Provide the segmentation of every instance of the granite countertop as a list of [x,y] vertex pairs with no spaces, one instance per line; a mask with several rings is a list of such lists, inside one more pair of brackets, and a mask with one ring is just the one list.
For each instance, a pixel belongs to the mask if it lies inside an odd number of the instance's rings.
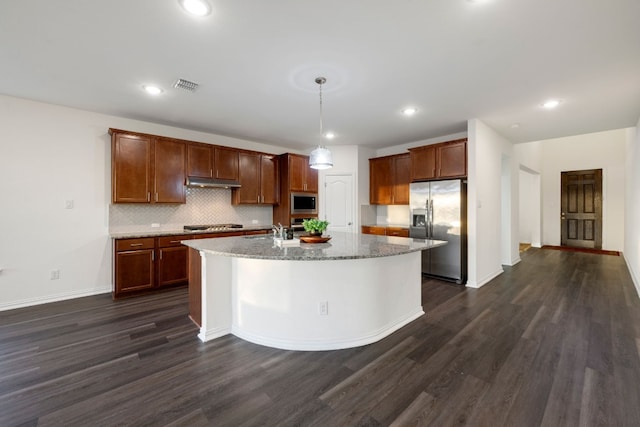
[[138,238],[153,237],[163,236],[186,235],[209,234],[240,232],[264,230],[272,230],[272,225],[257,225],[255,226],[245,226],[241,228],[234,228],[222,230],[212,230],[186,231],[183,229],[170,230],[146,231],[115,232],[110,233],[110,237],[113,239]]
[[210,254],[233,257],[260,259],[283,260],[331,260],[385,257],[409,253],[444,245],[445,241],[359,234],[360,233],[332,232],[330,241],[323,243],[308,243],[300,242],[298,246],[279,246],[270,235],[243,236],[211,239],[205,239],[182,241],[184,245]]

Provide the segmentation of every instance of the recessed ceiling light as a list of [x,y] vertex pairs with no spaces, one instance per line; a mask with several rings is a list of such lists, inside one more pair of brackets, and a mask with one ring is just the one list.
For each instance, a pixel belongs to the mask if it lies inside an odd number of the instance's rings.
[[179,0],[180,4],[184,10],[193,15],[200,16],[205,16],[211,14],[211,8],[209,4],[206,0]]
[[152,85],[144,85],[143,88],[148,94],[154,95],[158,95],[162,93],[163,91],[162,89],[156,86]]
[[332,132],[326,132],[324,135],[325,138],[330,140],[335,138],[335,134]]
[[541,106],[546,109],[553,109],[559,106],[561,102],[560,100],[554,99],[550,99],[541,104]]
[[417,113],[417,109],[413,107],[409,107],[402,110],[402,113],[407,116],[411,116]]

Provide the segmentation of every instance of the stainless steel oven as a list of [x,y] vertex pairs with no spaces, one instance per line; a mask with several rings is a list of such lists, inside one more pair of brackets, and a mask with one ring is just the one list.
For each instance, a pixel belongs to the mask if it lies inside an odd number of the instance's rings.
[[303,193],[291,192],[291,214],[317,214],[317,194],[309,193]]

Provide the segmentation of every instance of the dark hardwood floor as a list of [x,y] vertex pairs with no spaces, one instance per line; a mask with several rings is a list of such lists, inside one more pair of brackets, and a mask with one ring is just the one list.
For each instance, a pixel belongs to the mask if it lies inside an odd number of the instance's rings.
[[429,426],[640,426],[640,303],[622,257],[533,249],[522,253],[523,261],[477,291],[432,280],[423,281],[423,297],[426,315],[378,343],[354,349],[324,352],[293,352],[263,347],[229,336],[204,344],[196,338],[196,328],[187,318],[187,297],[185,289],[115,302],[107,294],[0,313],[0,426],[112,426],[116,425],[175,426],[301,425],[334,426],[424,425]]

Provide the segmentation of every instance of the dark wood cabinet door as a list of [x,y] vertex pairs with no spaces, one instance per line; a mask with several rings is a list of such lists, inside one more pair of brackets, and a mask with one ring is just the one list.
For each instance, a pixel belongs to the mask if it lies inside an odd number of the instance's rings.
[[186,157],[186,147],[184,142],[175,141],[166,139],[158,139],[155,144],[154,180],[155,184],[155,193],[152,201],[159,203],[186,203],[185,171]]
[[307,192],[311,192],[316,193],[318,192],[318,170],[309,167],[308,158],[305,158],[305,174],[306,178],[305,187]]
[[466,140],[464,141],[444,144],[437,146],[437,156],[438,172],[437,174],[439,178],[446,178],[463,177],[467,175],[467,145]]
[[239,163],[240,167],[239,176],[239,180],[241,187],[233,190],[233,195],[232,200],[234,204],[256,204],[260,203],[260,155],[251,153],[239,153]]
[[239,180],[239,152],[233,149],[221,147],[215,147],[214,154],[215,159],[214,162],[215,178],[222,179],[235,180]]
[[278,159],[276,156],[262,155],[261,158],[260,179],[261,197],[261,203],[266,204],[277,204],[279,201],[279,195],[278,163]]
[[410,195],[409,187],[411,179],[411,161],[409,153],[396,156],[394,156],[394,188],[392,201],[394,205],[409,205],[409,193]]
[[181,283],[186,283],[188,280],[188,246],[180,246],[168,247],[159,249],[158,262],[158,286],[166,286]]
[[289,187],[290,191],[306,191],[305,185],[306,181],[306,169],[308,162],[303,156],[289,155],[288,162],[289,160]]
[[213,147],[199,144],[189,144],[187,147],[187,175],[193,177],[212,178],[214,166],[213,163]]
[[139,250],[120,252],[116,253],[115,266],[115,296],[124,293],[154,288],[154,249]]
[[387,205],[392,204],[393,182],[393,165],[391,157],[383,157],[381,158],[374,158],[369,160],[370,171],[370,204],[376,204]]
[[409,150],[411,168],[410,181],[416,181],[432,179],[436,177],[436,154],[434,146],[425,146]]
[[152,142],[150,137],[113,133],[112,138],[112,203],[149,203],[151,198],[151,154]]

